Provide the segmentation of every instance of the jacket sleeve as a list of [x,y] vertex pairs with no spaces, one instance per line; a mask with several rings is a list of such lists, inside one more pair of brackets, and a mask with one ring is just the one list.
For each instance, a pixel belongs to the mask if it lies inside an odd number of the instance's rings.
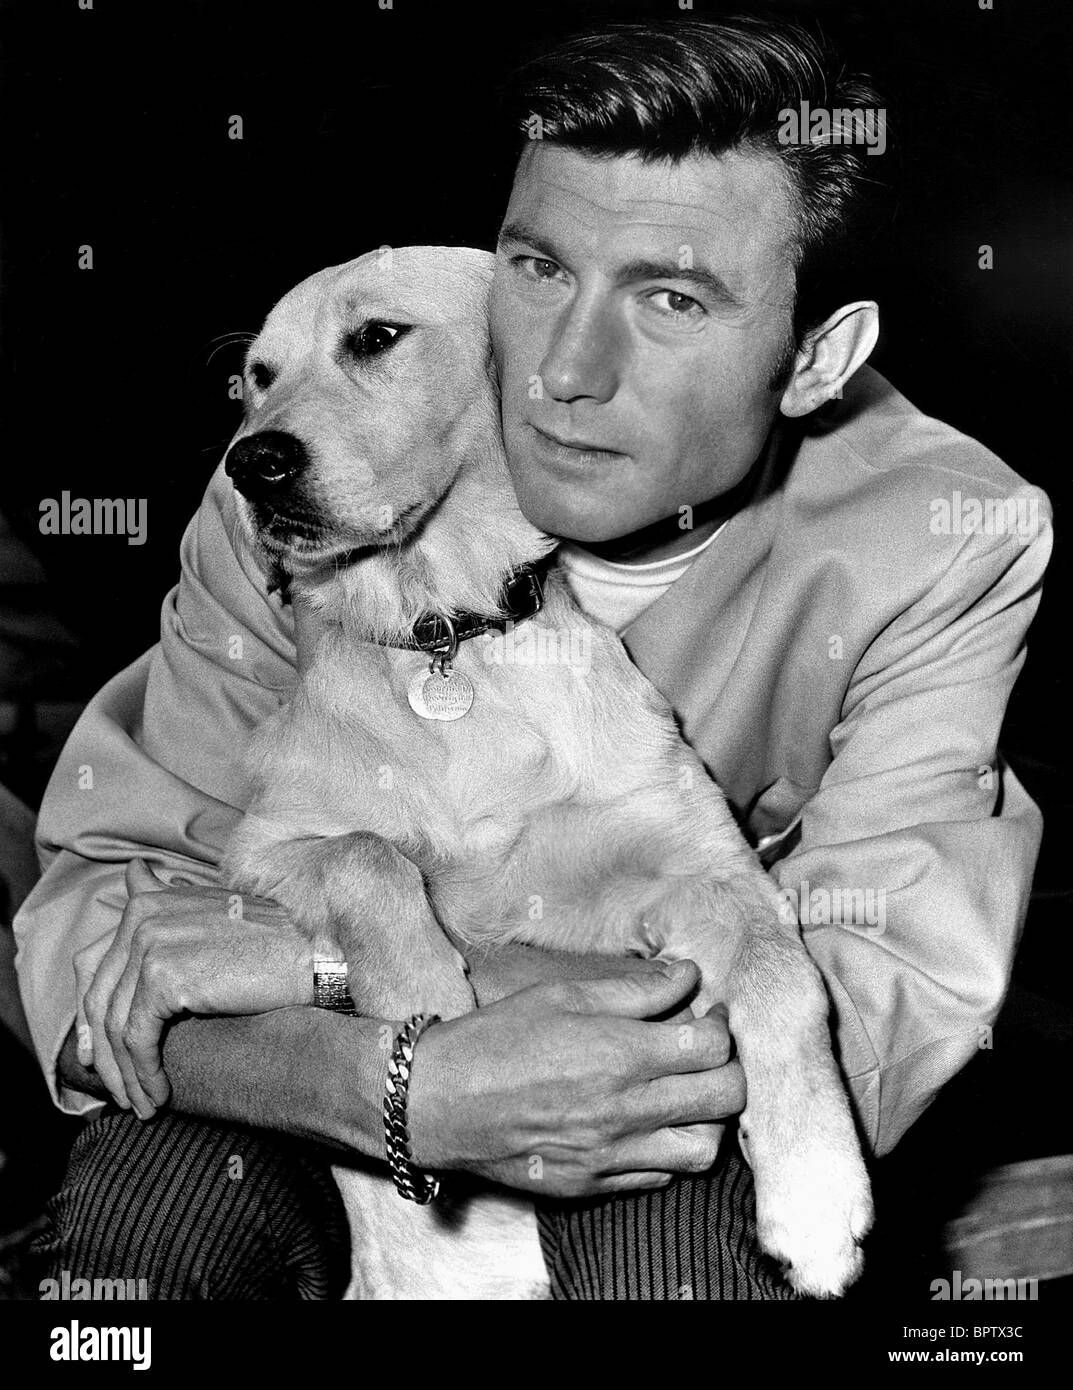
[[842,1065],[850,1083],[865,1138],[877,1154],[887,1153],[976,1049],[990,1044],[990,1028],[1003,1001],[1027,906],[1042,829],[1041,815],[997,750],[1007,700],[1023,662],[1027,629],[1036,610],[1051,543],[1047,499],[1033,488],[1043,522],[1033,539],[970,533],[934,586],[876,636],[856,667],[831,741],[833,758],[819,788],[802,810],[799,841],[770,871],[798,908],[805,943],[824,974],[832,999]]
[[87,947],[102,957],[113,937],[125,903],[124,870],[131,857],[144,857],[165,880],[213,883],[221,851],[249,799],[241,755],[252,729],[287,697],[295,679],[294,625],[289,609],[272,597],[243,536],[230,487],[220,468],[181,543],[181,580],[163,603],[160,643],[106,685],[87,707],[64,748],[46,792],[38,819],[37,843],[43,874],[15,920],[19,984],[35,1045],[59,1108],[78,1115],[98,1109],[101,1103],[57,1083],[56,1059],[77,1012],[73,956]]

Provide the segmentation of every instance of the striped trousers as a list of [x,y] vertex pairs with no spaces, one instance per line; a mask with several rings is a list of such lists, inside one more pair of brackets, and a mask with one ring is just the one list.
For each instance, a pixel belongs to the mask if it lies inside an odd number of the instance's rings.
[[[109,1111],[87,1125],[75,1141],[62,1188],[48,1205],[46,1227],[33,1246],[44,1278],[144,1280],[151,1300],[330,1300],[342,1298],[350,1273],[350,1235],[343,1205],[326,1159],[311,1146],[257,1131],[164,1114],[145,1126],[128,1112]],[[567,1300],[689,1300],[792,1299],[796,1296],[756,1245],[751,1175],[728,1137],[725,1155],[711,1174],[681,1178],[664,1190],[577,1202],[546,1202],[538,1205],[541,1241],[555,1299]]]

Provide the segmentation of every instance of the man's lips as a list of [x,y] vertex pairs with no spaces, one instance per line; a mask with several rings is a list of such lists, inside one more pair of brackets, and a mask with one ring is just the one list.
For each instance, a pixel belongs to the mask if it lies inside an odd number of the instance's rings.
[[530,427],[541,442],[550,448],[565,451],[571,451],[575,454],[607,458],[623,457],[622,452],[599,443],[584,439],[558,436],[531,423]]

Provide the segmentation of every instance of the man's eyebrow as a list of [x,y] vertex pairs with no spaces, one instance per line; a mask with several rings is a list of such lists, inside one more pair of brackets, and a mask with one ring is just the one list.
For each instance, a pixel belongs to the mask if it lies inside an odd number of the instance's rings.
[[523,223],[507,223],[500,230],[497,241],[500,245],[504,243],[523,243],[531,247],[541,255],[557,262],[560,258],[553,244]]
[[[716,302],[730,309],[741,309],[745,305],[720,276],[702,267],[683,268],[675,260],[654,260],[641,258],[628,262],[615,272],[615,282],[622,285],[648,280],[672,280],[689,284],[703,291]],[[552,243],[521,222],[503,225],[498,238],[499,244],[510,243],[525,244],[541,255],[558,262],[561,256]]]
[[706,292],[712,299],[729,308],[738,309],[745,307],[743,303],[730,289],[724,280],[713,272],[701,267],[682,267],[674,260],[635,259],[620,267],[616,273],[616,280],[620,285],[649,280],[671,280],[686,283]]

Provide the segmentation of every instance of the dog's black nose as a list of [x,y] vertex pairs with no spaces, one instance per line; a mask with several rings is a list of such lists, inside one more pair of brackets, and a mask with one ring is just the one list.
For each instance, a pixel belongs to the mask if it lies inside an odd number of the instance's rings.
[[300,440],[284,431],[269,430],[259,432],[237,441],[228,452],[225,469],[238,491],[251,500],[268,500],[280,493],[308,464],[308,455]]

